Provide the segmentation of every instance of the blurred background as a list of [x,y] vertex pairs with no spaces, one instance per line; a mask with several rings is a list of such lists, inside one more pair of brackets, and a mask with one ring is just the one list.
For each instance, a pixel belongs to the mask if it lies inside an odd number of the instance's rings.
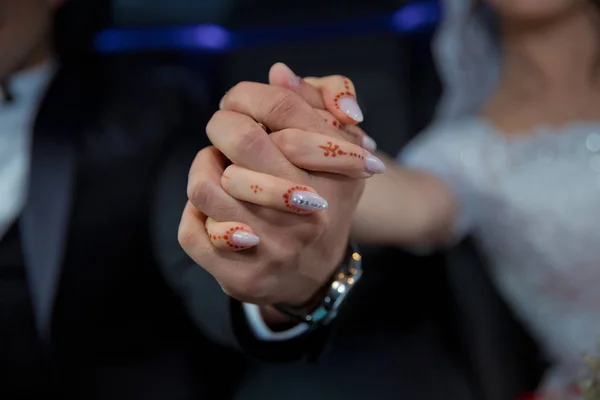
[[[394,153],[412,132],[420,130],[427,122],[439,92],[439,87],[431,61],[428,42],[440,13],[436,1],[411,2],[398,0],[350,1],[319,0],[303,1],[246,0],[174,0],[166,2],[139,0],[74,0],[62,12],[58,39],[61,56],[74,62],[83,62],[85,56],[96,55],[117,68],[125,68],[146,63],[189,68],[206,85],[205,89],[212,94],[210,101],[215,105],[229,87],[242,80],[265,81],[269,67],[278,60],[287,63],[301,76],[318,76],[330,74],[344,74],[353,78],[359,88],[361,105],[369,117],[365,126],[383,150]],[[395,133],[385,132],[391,126],[395,127]]]
[[[276,62],[285,62],[300,76],[346,75],[354,81],[365,117],[364,128],[384,152],[393,155],[430,122],[440,91],[440,85],[431,56],[430,41],[441,12],[436,1],[369,0],[278,0],[71,0],[59,15],[58,48],[63,62],[75,64],[82,68],[101,68],[121,75],[152,66],[175,79],[184,71],[194,76],[193,83],[206,104],[201,112],[209,117],[226,91],[240,80],[266,82],[269,67]],[[322,396],[335,396],[339,378],[356,376],[370,383],[360,386],[368,397],[372,385],[393,390],[396,378],[421,379],[414,369],[434,371],[419,385],[428,394],[418,398],[444,398],[443,385],[436,380],[465,380],[474,394],[460,398],[506,399],[533,385],[537,371],[519,369],[522,359],[537,360],[535,353],[528,353],[531,343],[519,329],[504,329],[512,318],[481,272],[451,277],[446,266],[452,262],[454,270],[480,271],[476,254],[449,258],[447,254],[417,257],[392,249],[372,248],[365,251],[366,273],[351,311],[342,315],[335,334],[339,339],[320,365],[302,373],[303,379],[317,385]],[[262,398],[270,392],[277,398],[278,386],[289,384],[303,367],[298,364],[275,368],[264,366],[249,369],[254,384],[265,389],[255,398]],[[312,392],[309,385],[296,388],[295,398],[305,398]],[[502,378],[510,370],[514,387],[506,388]],[[203,134],[204,126],[198,126],[198,134]]]

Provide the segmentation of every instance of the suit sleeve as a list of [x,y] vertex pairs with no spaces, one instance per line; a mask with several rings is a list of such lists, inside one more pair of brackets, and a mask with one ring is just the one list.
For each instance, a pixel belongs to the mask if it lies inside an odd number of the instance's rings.
[[[187,256],[178,243],[177,234],[181,214],[187,200],[186,189],[189,168],[195,155],[206,143],[182,132],[177,132],[178,139],[176,143],[170,144],[161,164],[157,171],[157,178],[154,190],[153,206],[151,210],[151,231],[154,249],[165,279],[183,300],[188,311],[193,320],[210,339],[229,347],[239,347],[233,330],[230,298],[223,293],[219,285],[210,274],[196,264]],[[201,135],[203,125],[198,125],[197,129]]]

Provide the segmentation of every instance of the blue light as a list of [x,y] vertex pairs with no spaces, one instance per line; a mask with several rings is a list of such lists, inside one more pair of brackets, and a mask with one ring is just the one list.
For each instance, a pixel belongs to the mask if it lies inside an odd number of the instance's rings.
[[95,37],[95,49],[101,53],[174,50],[179,51],[224,52],[253,45],[260,45],[303,40],[321,40],[327,38],[363,34],[408,33],[432,27],[440,18],[440,10],[436,1],[421,1],[404,6],[392,14],[372,15],[359,19],[281,28],[250,29],[231,31],[219,25],[209,24],[161,28],[125,29],[108,29],[101,32]]
[[199,25],[183,27],[142,29],[110,29],[100,32],[95,39],[95,47],[98,52],[105,53],[156,50],[200,50],[212,52],[226,51],[230,47],[232,40],[231,33],[224,28],[217,25]]
[[392,16],[393,23],[399,31],[412,31],[433,25],[440,19],[440,9],[437,3],[438,2],[426,1],[425,2],[413,3],[405,6],[395,12]]
[[232,45],[232,34],[226,29],[217,25],[198,25],[200,26],[191,27],[180,31],[180,35],[183,43],[185,43],[185,47],[191,49],[199,47],[209,50],[218,51],[226,50]]

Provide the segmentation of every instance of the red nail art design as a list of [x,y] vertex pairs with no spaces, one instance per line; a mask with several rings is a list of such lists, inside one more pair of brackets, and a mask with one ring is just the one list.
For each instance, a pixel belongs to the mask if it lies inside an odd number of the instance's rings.
[[226,244],[230,247],[234,249],[242,249],[249,248],[246,246],[240,246],[236,245],[231,242],[231,235],[238,231],[243,231],[248,232],[247,230],[240,226],[238,226],[228,229],[224,235],[218,235],[210,233],[209,234],[209,238],[214,241],[221,240],[225,240]]
[[350,96],[355,97],[355,93],[353,93],[353,92],[350,81],[347,79],[342,80],[344,81],[345,92],[338,93],[334,99],[335,106],[338,110],[340,109],[339,104],[339,99],[344,96]]
[[324,150],[323,156],[328,157],[333,157],[349,155],[349,156],[361,159],[364,159],[364,155],[353,152],[346,152],[341,149],[339,145],[334,145],[331,141],[327,141],[327,146],[318,146],[319,148]]
[[250,185],[251,190],[256,194],[263,191],[263,188],[258,185]]
[[296,207],[291,203],[291,199],[292,193],[296,190],[304,191],[308,191],[308,188],[303,186],[295,186],[291,188],[285,193],[283,195],[284,202],[287,208],[294,210],[296,212],[302,212],[305,210],[302,210]]

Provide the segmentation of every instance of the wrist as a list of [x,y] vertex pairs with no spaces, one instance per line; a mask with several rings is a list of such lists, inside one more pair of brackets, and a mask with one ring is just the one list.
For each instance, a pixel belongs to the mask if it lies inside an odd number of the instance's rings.
[[324,294],[320,296],[321,300],[313,310],[299,309],[284,303],[278,303],[273,305],[274,308],[298,322],[306,323],[313,329],[331,323],[336,317],[341,306],[362,276],[362,258],[355,244],[351,243],[347,246],[345,262],[340,263],[337,269],[332,275],[327,286],[323,288]]
[[291,320],[292,319],[281,313],[271,306],[260,306],[260,313],[263,320],[271,330],[276,331],[282,331],[289,327],[293,324],[296,324]]
[[[286,302],[286,306],[299,310],[303,312],[310,313],[316,309],[324,299],[328,290],[332,273],[328,273],[327,277],[319,287],[304,291],[308,296],[296,301]],[[271,328],[275,328],[295,323],[290,317],[279,311],[274,307],[270,305],[266,306],[260,306],[261,315],[266,324]],[[340,252],[336,251],[333,266],[322,270],[329,271],[333,271],[344,262],[345,246]]]
[[[265,323],[272,329],[281,331],[288,329],[297,324],[293,319],[281,312],[272,306],[260,306],[261,315]],[[316,293],[315,292],[309,300],[301,304],[295,305],[292,307],[307,313],[310,313],[316,309],[321,303],[326,295],[328,287],[328,284],[324,284]]]
[[315,326],[328,323],[337,316],[337,311],[346,296],[360,278],[362,274],[361,257],[355,245],[349,244],[345,250],[345,255],[338,257],[337,268],[328,269],[328,274],[324,284],[314,292],[306,299],[281,303],[260,307],[261,316],[264,322],[272,329],[286,330],[302,322]]

